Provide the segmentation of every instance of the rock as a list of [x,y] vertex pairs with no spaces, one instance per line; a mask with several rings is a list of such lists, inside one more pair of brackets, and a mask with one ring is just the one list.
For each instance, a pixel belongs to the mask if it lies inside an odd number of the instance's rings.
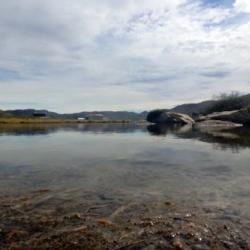
[[238,110],[233,110],[235,111],[230,111],[216,112],[209,114],[205,116],[200,116],[195,120],[198,122],[209,120],[222,120],[222,118],[231,116],[232,115],[240,111]]
[[173,242],[173,247],[174,245],[175,249],[180,250],[186,250],[187,248],[180,238],[178,237],[176,238],[175,238]]
[[173,119],[175,122],[183,124],[189,124],[191,125],[195,123],[195,121],[189,116],[185,114],[177,113],[169,112],[167,113],[169,117]]
[[189,124],[191,125],[195,123],[195,121],[189,116],[185,114],[170,112],[165,111],[167,110],[156,110],[149,112],[149,113],[147,117],[147,121],[152,123],[161,124],[177,124],[184,125]]
[[102,225],[106,226],[110,226],[114,224],[109,220],[104,218],[100,219],[98,219],[97,222]]
[[237,110],[220,112],[212,113],[210,114],[205,116],[201,116],[196,119],[196,122],[199,122],[209,120],[216,120],[227,121],[240,124],[246,125],[250,125],[250,109],[248,108],[246,109]]

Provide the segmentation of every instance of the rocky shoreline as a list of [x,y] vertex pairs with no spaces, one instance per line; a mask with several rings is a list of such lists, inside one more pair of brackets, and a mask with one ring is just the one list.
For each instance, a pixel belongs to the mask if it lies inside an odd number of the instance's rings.
[[149,113],[147,117],[147,121],[151,123],[157,124],[174,125],[172,124],[183,125],[188,125],[193,126],[196,128],[203,128],[205,127],[215,129],[213,128],[224,129],[228,129],[240,127],[247,125],[249,125],[249,110],[245,109],[243,110],[239,110],[219,112],[213,113],[206,115],[200,115],[193,117],[189,117],[191,116],[185,114],[172,112],[169,112],[165,110],[154,110]]
[[190,207],[186,204],[180,204],[176,203],[171,200],[149,200],[141,202],[126,202],[124,203],[104,201],[74,201],[58,203],[58,198],[55,198],[49,190],[41,190],[24,196],[16,197],[2,197],[0,205],[0,249],[5,250],[14,250],[73,249],[114,249],[118,250],[127,249],[177,249],[182,250],[197,249],[195,250],[249,249],[246,236],[241,228],[241,224],[220,220],[211,219],[200,211],[197,207]]

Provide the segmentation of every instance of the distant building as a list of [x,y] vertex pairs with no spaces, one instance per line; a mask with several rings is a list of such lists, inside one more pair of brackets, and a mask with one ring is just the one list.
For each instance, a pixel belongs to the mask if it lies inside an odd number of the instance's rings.
[[77,119],[78,121],[82,121],[86,120],[86,118],[78,117]]
[[87,115],[85,119],[88,120],[92,120],[97,121],[102,120],[106,120],[106,118],[101,114],[91,114]]
[[35,112],[34,114],[33,112],[33,117],[38,117],[43,118],[47,117],[47,114],[42,112]]

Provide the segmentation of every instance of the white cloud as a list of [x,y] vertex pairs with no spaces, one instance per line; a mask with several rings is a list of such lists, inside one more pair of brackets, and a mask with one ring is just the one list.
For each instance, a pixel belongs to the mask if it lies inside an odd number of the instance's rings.
[[248,0],[235,0],[235,6],[239,11],[246,12],[250,12],[250,1]]
[[13,0],[0,3],[0,88],[1,108],[16,107],[14,103],[35,103],[42,108],[48,108],[59,111],[72,111],[106,109],[149,109],[159,107],[168,107],[185,101],[198,101],[210,97],[218,91],[238,90],[249,93],[250,80],[246,76],[250,74],[250,18],[240,13],[241,8],[240,0],[235,2],[235,7],[221,6],[214,8],[201,4],[199,0],[157,0],[153,1],[149,0],[94,0],[90,1],[76,0],[72,1],[64,0],[22,0],[24,1]]

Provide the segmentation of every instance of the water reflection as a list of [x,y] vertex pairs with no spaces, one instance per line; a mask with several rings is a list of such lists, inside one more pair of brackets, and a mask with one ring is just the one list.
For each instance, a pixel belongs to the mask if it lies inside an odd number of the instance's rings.
[[133,133],[139,131],[146,131],[146,128],[142,126],[134,124],[74,124],[68,125],[48,124],[38,124],[40,125],[32,124],[26,124],[24,125],[0,125],[0,135],[14,135],[18,136],[18,135],[22,136],[23,135],[27,136],[40,135],[46,135],[57,132],[62,131],[73,131],[85,133],[89,132],[94,133]]
[[[222,131],[200,130],[187,126],[180,127],[176,126],[149,126],[133,124],[121,125],[117,124],[77,125],[62,126],[54,125],[44,125],[0,126],[0,193],[5,194],[23,193],[42,188],[47,188],[63,193],[69,190],[79,190],[71,193],[71,198],[80,200],[82,195],[91,192],[102,197],[109,197],[115,200],[120,199],[141,199],[149,195],[170,196],[192,199],[209,204],[219,204],[221,207],[239,211],[250,218],[249,206],[250,184],[250,170],[249,166],[250,156],[250,130],[244,128]],[[232,155],[232,151],[238,153]]]
[[200,141],[209,143],[213,144],[215,148],[222,150],[230,149],[234,152],[239,152],[241,148],[250,148],[250,128],[247,127],[230,129],[220,129],[222,130],[208,128],[202,129],[196,129],[191,126],[178,126],[156,125],[150,125],[147,127],[149,134],[157,136],[166,136],[169,134],[174,134],[176,137],[190,139],[195,139]]
[[[156,124],[147,126],[147,128],[148,132],[152,135],[159,136],[167,136],[167,134],[172,133],[176,133],[184,128],[182,127],[184,126],[176,125],[172,125],[168,126],[163,124],[161,125],[154,125]],[[189,125],[188,128],[189,129],[190,129]]]
[[214,149],[226,150],[230,149],[234,152],[238,152],[242,149],[250,147],[250,128],[237,128],[229,130],[194,129],[192,126],[181,126],[175,125],[171,126],[163,125],[150,125],[146,126],[134,124],[83,124],[79,125],[75,124],[76,125],[7,125],[0,125],[0,136],[8,135],[21,136],[28,136],[47,135],[63,131],[73,131],[83,133],[90,133],[101,134],[108,133],[106,134],[119,133],[143,133],[148,132],[150,135],[155,136],[167,137],[169,135],[173,135],[177,138],[188,139],[193,139],[213,144]]

